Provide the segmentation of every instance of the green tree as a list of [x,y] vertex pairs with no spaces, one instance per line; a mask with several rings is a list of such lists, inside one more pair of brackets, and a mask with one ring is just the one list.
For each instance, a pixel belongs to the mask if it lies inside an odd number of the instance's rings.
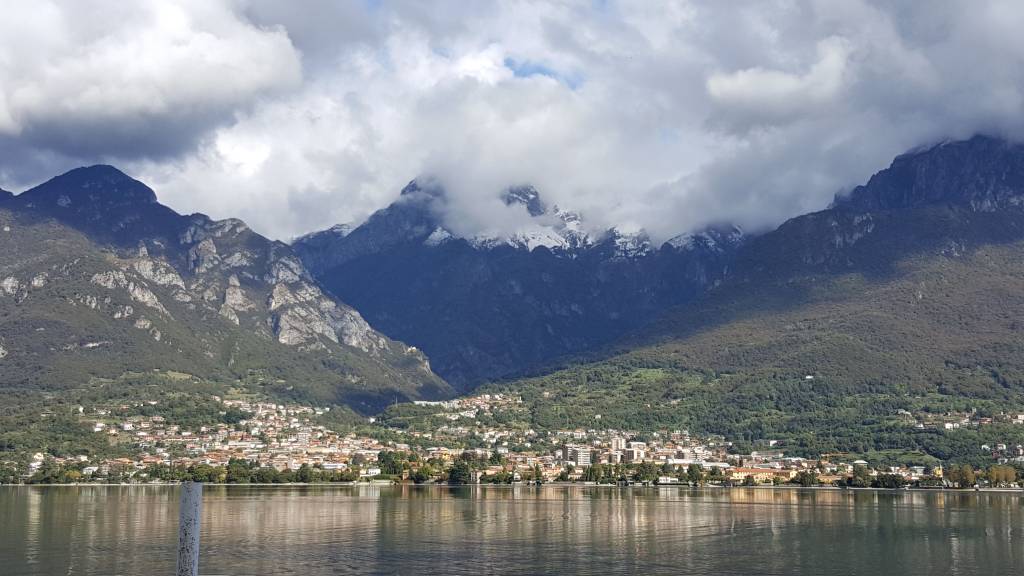
[[700,465],[696,463],[691,463],[687,468],[686,477],[687,475],[687,481],[693,485],[699,486],[704,484],[704,474]]
[[962,468],[958,465],[953,465],[948,467],[945,474],[945,478],[953,485],[959,487],[961,486],[962,478]]
[[246,484],[251,482],[253,473],[252,467],[249,461],[242,459],[231,459],[227,465],[226,474],[226,482],[230,484]]
[[806,487],[816,486],[820,483],[816,472],[812,471],[800,471],[791,481],[791,483]]
[[306,483],[311,483],[317,481],[316,477],[315,470],[306,463],[303,463],[296,472],[295,477],[295,482]]
[[483,482],[494,484],[512,484],[514,476],[510,472],[501,471],[491,476],[480,479]]
[[395,475],[400,475],[404,471],[406,460],[406,456],[404,452],[381,451],[378,455],[378,466],[381,470],[382,474]]
[[1016,469],[1010,466],[1000,465],[992,465],[986,473],[986,477],[990,484],[995,487],[1009,486],[1015,484],[1017,480],[1017,473]]
[[870,472],[866,466],[858,464],[854,466],[852,475],[848,480],[848,485],[852,487],[862,488],[871,487],[871,479]]
[[60,472],[60,468],[56,462],[51,458],[46,458],[32,475],[26,481],[27,484],[51,484],[58,483]]
[[416,484],[422,484],[430,481],[432,477],[432,469],[428,466],[424,465],[417,469],[410,475],[410,479]]
[[280,483],[280,475],[275,467],[269,466],[265,467],[261,467],[255,470],[252,477],[253,481],[264,484]]
[[961,467],[961,487],[965,488],[974,486],[976,483],[976,474],[973,466],[964,463]]
[[710,482],[721,483],[726,481],[726,477],[721,469],[717,467],[712,467],[708,473],[707,477],[707,481]]
[[[122,465],[110,465],[106,480],[110,483],[117,484],[127,482],[130,478],[130,472]],[[190,479],[191,477],[189,471],[183,471],[178,474],[182,480]]]
[[896,489],[901,488],[905,485],[905,480],[901,475],[895,474],[880,474],[872,481],[872,486],[878,488]]
[[582,480],[586,482],[599,482],[602,478],[602,471],[600,467],[601,466],[593,465],[584,469]]
[[471,481],[471,474],[472,470],[468,461],[461,458],[455,462],[448,472],[447,480],[448,484],[459,485],[469,484]]
[[222,482],[227,477],[223,468],[211,466],[207,464],[197,464],[189,467],[186,479],[197,482],[214,483]]
[[16,465],[12,463],[6,463],[0,464],[0,484],[12,484],[19,483],[20,477],[18,469]]
[[649,462],[642,462],[634,468],[634,480],[638,482],[654,482],[659,478],[660,469],[656,464]]
[[335,474],[337,481],[346,482],[354,482],[359,480],[360,474],[358,470],[350,468]]

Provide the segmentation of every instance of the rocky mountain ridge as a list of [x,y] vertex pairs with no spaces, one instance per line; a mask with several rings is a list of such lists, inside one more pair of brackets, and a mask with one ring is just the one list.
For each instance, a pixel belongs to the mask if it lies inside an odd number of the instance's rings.
[[[150,354],[152,363],[180,364],[173,356],[200,357],[209,370],[230,374],[243,349],[269,348],[296,361],[301,356],[328,366],[317,373],[321,397],[367,409],[375,407],[371,397],[412,397],[446,395],[447,386],[431,371],[425,356],[416,349],[394,341],[373,330],[357,311],[323,292],[288,245],[261,237],[237,219],[214,221],[201,214],[183,216],[158,203],[154,191],[107,165],[73,170],[3,202],[5,245],[17,247],[0,258],[1,305],[7,366],[16,360],[34,364],[36,342],[26,334],[8,333],[12,323],[25,325],[43,306],[86,308],[90,314],[72,316],[81,323],[68,325],[69,334],[91,331],[95,335],[59,346],[126,347],[130,343],[102,335],[107,329],[121,334],[125,325],[163,346]],[[258,367],[259,359],[250,355],[247,362],[254,371],[281,372],[280,367]],[[337,396],[329,392],[331,380],[336,380]],[[52,282],[54,293],[38,292]]]
[[299,238],[292,245],[316,278],[335,294],[352,303],[387,335],[421,346],[431,357],[439,373],[460,388],[468,389],[484,381],[534,367],[561,355],[581,352],[612,339],[669,306],[687,301],[724,276],[732,254],[746,240],[741,230],[730,226],[680,236],[656,247],[644,232],[627,233],[613,229],[595,235],[589,232],[578,214],[545,204],[539,192],[529,185],[510,188],[501,195],[505,205],[523,210],[524,223],[512,234],[481,234],[462,239],[444,223],[445,191],[432,179],[410,181],[396,201],[356,227],[341,226]]
[[389,206],[376,212],[363,224],[356,226],[346,223],[296,238],[292,244],[304,253],[312,270],[321,271],[340,265],[351,259],[386,251],[394,246],[416,243],[434,247],[453,242],[464,242],[477,249],[488,250],[509,247],[529,251],[542,247],[558,257],[575,258],[588,251],[600,252],[604,257],[625,258],[642,257],[663,248],[685,251],[700,248],[726,251],[733,250],[744,242],[745,236],[742,230],[734,226],[709,227],[705,230],[682,234],[656,246],[644,229],[628,232],[612,228],[596,234],[588,230],[579,213],[562,209],[557,205],[549,208],[542,200],[539,192],[532,186],[511,187],[501,195],[506,206],[523,208],[529,216],[528,223],[511,233],[481,232],[465,238],[450,230],[444,223],[445,190],[435,180],[412,180],[401,192],[398,200]]
[[597,415],[625,426],[677,427],[752,441],[775,440],[787,452],[800,454],[888,452],[892,456],[949,458],[975,454],[987,435],[1024,442],[1024,429],[991,427],[948,437],[943,430],[918,429],[917,422],[953,413],[1006,414],[1024,410],[1024,349],[1020,319],[1024,312],[1024,177],[1024,145],[983,136],[918,150],[901,157],[825,210],[795,217],[774,230],[751,239],[734,255],[729,275],[699,298],[670,310],[617,342],[546,375],[506,384],[500,389],[536,403],[546,419],[572,413],[572,425],[583,426]]

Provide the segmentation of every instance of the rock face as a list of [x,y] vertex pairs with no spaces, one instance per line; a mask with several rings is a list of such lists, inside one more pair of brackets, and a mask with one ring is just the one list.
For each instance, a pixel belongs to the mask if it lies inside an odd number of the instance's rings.
[[738,253],[733,267],[736,278],[752,282],[764,282],[780,276],[857,271],[892,273],[891,266],[900,258],[912,253],[953,255],[962,254],[972,246],[1015,241],[1019,219],[1024,213],[1024,145],[978,135],[970,140],[945,143],[901,155],[887,168],[878,172],[867,183],[836,199],[828,209],[790,219],[773,232],[753,240]]
[[[63,325],[69,339],[76,335],[115,343],[91,352],[93,363],[115,369],[115,358],[148,341],[150,348],[139,361],[146,368],[188,365],[190,360],[217,377],[269,378],[297,394],[350,404],[369,411],[395,399],[448,395],[447,384],[431,372],[425,356],[374,331],[355,310],[322,291],[289,246],[260,237],[239,220],[214,221],[200,214],[182,216],[157,203],[153,191],[112,168],[101,166],[74,170],[0,204],[4,233],[18,249],[0,254],[0,309],[9,313],[6,320],[0,319],[0,335],[7,338],[6,350],[13,357],[42,345],[41,341],[58,335],[50,333],[15,333],[14,324],[28,321],[25,314],[40,314]],[[62,319],[61,306],[74,311]],[[54,306],[53,315],[42,311]]]
[[512,233],[461,238],[444,224],[445,193],[435,182],[414,181],[404,188],[398,200],[357,227],[341,226],[300,238],[292,245],[318,281],[362,312],[371,324],[389,336],[425,349],[438,373],[462,389],[542,365],[564,355],[584,352],[611,340],[670,306],[688,301],[723,277],[737,248],[745,241],[742,232],[729,226],[680,237],[658,246],[643,232],[629,234],[616,230],[589,234],[578,214],[545,204],[537,190],[528,186],[507,189],[502,198],[508,207],[521,210],[522,227]]
[[838,197],[833,205],[835,209],[867,212],[900,209],[939,204],[955,205],[976,212],[992,212],[1002,209],[1024,207],[1024,146],[985,136],[977,136],[969,140],[946,143],[898,156],[889,168],[874,175],[866,185],[855,188],[849,195]]

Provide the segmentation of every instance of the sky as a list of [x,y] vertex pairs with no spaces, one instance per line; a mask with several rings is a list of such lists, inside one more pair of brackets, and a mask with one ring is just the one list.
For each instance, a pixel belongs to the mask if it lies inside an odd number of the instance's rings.
[[1024,2],[993,0],[761,0],[408,1],[370,0],[279,2],[256,0],[141,1],[101,0],[0,0],[0,187],[18,192],[80,164],[111,163],[154,188],[162,202],[183,213],[202,212],[218,218],[240,217],[265,235],[284,240],[338,223],[357,223],[396,199],[402,187],[414,177],[435,177],[448,191],[447,227],[463,235],[499,230],[510,220],[499,194],[510,185],[533,184],[548,203],[580,212],[592,228],[645,229],[656,239],[727,222],[755,232],[828,205],[834,195],[853,188],[908,149],[982,133],[1018,140],[1024,132]]

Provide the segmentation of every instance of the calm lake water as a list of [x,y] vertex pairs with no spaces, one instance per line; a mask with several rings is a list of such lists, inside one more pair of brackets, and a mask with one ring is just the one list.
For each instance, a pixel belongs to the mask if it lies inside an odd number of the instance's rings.
[[[545,487],[240,487],[206,486],[204,494],[201,571],[205,575],[452,574],[820,574],[1024,574],[1024,499],[1019,493],[861,492],[736,489]],[[158,575],[174,573],[179,491],[177,487],[0,487],[0,575]]]

